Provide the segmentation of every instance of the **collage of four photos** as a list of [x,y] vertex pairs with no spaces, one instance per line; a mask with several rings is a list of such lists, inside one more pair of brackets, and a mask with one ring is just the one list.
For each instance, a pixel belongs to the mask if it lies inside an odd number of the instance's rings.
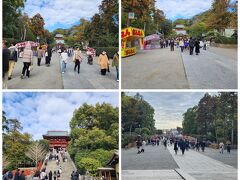
[[238,0],[111,0],[16,0],[2,0],[2,88],[1,92],[2,102],[2,141],[1,145],[2,163],[0,170],[2,174],[2,180],[175,180],[238,180]]

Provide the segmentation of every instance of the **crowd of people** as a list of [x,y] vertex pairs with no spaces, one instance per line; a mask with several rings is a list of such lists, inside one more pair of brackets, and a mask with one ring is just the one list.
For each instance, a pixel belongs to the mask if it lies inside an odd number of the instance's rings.
[[3,64],[2,68],[3,72],[2,76],[3,80],[3,88],[7,89],[7,81],[12,79],[12,75],[14,70],[15,65],[21,57],[21,61],[23,62],[23,66],[21,76],[20,74],[21,79],[23,79],[27,77],[30,78],[30,73],[33,67],[34,59],[35,56],[37,59],[37,65],[40,66],[42,62],[45,62],[45,65],[49,68],[52,56],[52,48],[49,46],[45,45],[34,47],[29,43],[26,42],[24,47],[18,47],[18,46],[11,43],[10,47],[7,47],[6,43],[4,40],[2,44],[3,50],[2,49],[3,57]]
[[[145,152],[145,145],[147,145],[158,146],[163,145],[165,149],[166,150],[168,146],[173,146],[176,156],[179,150],[180,150],[182,154],[183,156],[186,150],[187,151],[190,149],[204,152],[207,145],[207,142],[206,142],[202,140],[200,141],[196,139],[189,140],[188,138],[182,138],[166,137],[157,135],[153,136],[152,137],[147,139],[147,143],[141,136],[142,135],[138,135],[136,141],[137,150],[137,154],[139,154]],[[223,142],[220,142],[218,146],[219,148],[219,152],[223,154],[224,150],[225,150],[225,146]],[[231,143],[232,142],[228,141],[226,143],[226,149],[229,154],[231,150]]]
[[[74,71],[77,71],[78,74],[80,74],[80,66],[84,59],[83,60],[83,55],[79,47],[75,47],[77,48],[62,48],[57,51],[59,54],[61,58],[62,66],[62,71],[63,75],[65,73],[67,68],[67,64],[71,61],[75,62]],[[107,51],[102,51],[98,58],[98,63],[100,67],[100,71],[102,76],[105,76],[108,71],[110,74],[110,68],[109,70],[110,63],[109,58],[106,52]],[[113,58],[112,64],[113,65],[111,66],[116,68],[116,80],[119,81],[119,52],[116,52]],[[86,53],[87,55],[87,62],[89,65],[93,65],[93,60],[94,54],[89,50],[88,49]]]
[[[4,40],[2,44],[3,50],[2,49],[3,57],[3,64],[2,68],[3,72],[2,79],[3,77],[3,88],[6,89],[7,87],[7,81],[12,79],[12,75],[14,70],[15,65],[21,57],[23,64],[22,72],[20,76],[22,80],[27,77],[30,78],[30,73],[33,68],[34,60],[35,56],[37,60],[37,66],[41,66],[43,62],[48,67],[50,66],[52,55],[52,53],[59,53],[61,60],[61,70],[63,74],[66,72],[67,67],[67,63],[72,60],[75,64],[74,69],[80,75],[80,66],[83,60],[83,55],[79,47],[73,48],[63,48],[65,47],[57,48],[56,47],[52,48],[44,44],[40,46],[39,43],[37,47],[33,47],[31,43],[26,42],[25,46],[20,48],[12,43],[10,47],[7,47],[6,43]],[[102,51],[98,59],[98,63],[100,67],[100,74],[105,76],[107,72],[111,72],[109,68],[110,64],[109,58],[106,51]],[[116,81],[119,81],[119,52],[117,51],[113,57],[112,66],[116,68]],[[89,65],[93,65],[93,59],[94,55],[91,50],[86,50],[87,58],[87,62]]]
[[170,47],[170,50],[173,51],[174,51],[175,47],[180,48],[181,50],[181,52],[188,51],[190,55],[193,55],[194,49],[197,56],[200,52],[200,49],[203,48],[203,50],[207,50],[207,46],[208,48],[210,46],[210,42],[209,40],[201,39],[193,39],[192,37],[188,38],[178,37],[177,38],[167,39],[160,39],[160,48],[165,48]]

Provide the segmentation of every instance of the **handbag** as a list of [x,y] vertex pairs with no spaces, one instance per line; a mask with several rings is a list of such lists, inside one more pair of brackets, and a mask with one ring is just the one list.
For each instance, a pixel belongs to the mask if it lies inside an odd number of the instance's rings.
[[48,52],[46,50],[45,54],[46,58],[48,56]]

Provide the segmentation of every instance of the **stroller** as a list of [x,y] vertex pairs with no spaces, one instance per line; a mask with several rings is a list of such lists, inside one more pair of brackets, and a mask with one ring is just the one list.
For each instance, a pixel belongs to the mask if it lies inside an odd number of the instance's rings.
[[93,59],[92,55],[88,55],[88,59],[87,57],[88,61],[87,63],[90,65],[93,65]]

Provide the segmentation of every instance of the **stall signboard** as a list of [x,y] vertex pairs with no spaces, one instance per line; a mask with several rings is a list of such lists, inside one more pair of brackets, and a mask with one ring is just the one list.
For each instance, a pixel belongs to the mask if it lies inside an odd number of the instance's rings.
[[130,37],[134,37],[143,38],[144,36],[144,31],[140,29],[136,28],[129,27],[129,28],[122,29],[121,34],[121,38],[124,39]]
[[121,53],[122,57],[124,57],[134,55],[136,54],[136,47],[131,47],[133,48],[128,48],[122,49]]

